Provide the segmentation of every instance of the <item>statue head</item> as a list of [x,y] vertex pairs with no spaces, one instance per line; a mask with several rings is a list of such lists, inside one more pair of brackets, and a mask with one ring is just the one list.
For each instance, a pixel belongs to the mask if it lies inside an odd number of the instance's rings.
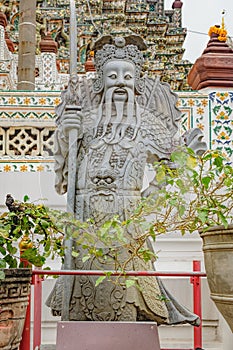
[[[133,89],[136,94],[142,94],[144,91],[144,81],[141,77],[141,68],[144,61],[141,51],[146,49],[146,46],[143,41],[142,38],[136,35],[132,35],[125,37],[117,37],[105,36],[99,39],[95,44],[93,49],[95,52],[95,65],[97,73],[97,77],[94,83],[94,92],[99,93],[105,89],[114,86],[120,89],[126,88],[131,90]],[[119,94],[115,98],[123,99],[123,91],[119,90]]]

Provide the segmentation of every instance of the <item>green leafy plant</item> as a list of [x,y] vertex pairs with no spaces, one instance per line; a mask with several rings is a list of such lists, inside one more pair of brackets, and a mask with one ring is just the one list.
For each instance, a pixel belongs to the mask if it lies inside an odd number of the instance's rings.
[[[172,154],[170,162],[159,162],[155,164],[155,177],[157,189],[148,198],[143,198],[135,210],[128,214],[127,220],[121,221],[119,217],[115,216],[100,227],[96,227],[93,219],[83,223],[73,220],[70,226],[71,220],[67,218],[66,225],[70,231],[68,235],[77,243],[73,247],[72,255],[77,258],[81,253],[83,262],[94,257],[100,260],[105,260],[106,265],[113,266],[116,271],[121,271],[123,275],[131,268],[133,260],[138,258],[146,261],[155,261],[156,255],[150,248],[150,240],[155,241],[157,236],[168,232],[179,231],[183,234],[206,229],[216,225],[222,225],[226,228],[232,221],[233,197],[233,170],[224,154],[219,151],[207,151],[202,156],[197,155],[190,149],[182,148]],[[122,251],[127,252],[122,259]],[[100,277],[97,283],[102,281],[104,277]],[[106,278],[110,277],[106,272]],[[106,247],[109,252],[106,254]]]
[[[43,204],[36,204],[28,202],[29,198],[26,195],[23,202],[19,202],[14,200],[11,195],[7,195],[6,204],[9,210],[8,212],[4,212],[0,217],[0,269],[9,268],[25,267],[25,265],[33,265],[39,267],[43,266],[48,258],[54,259],[58,255],[62,260],[64,255],[63,238],[63,234],[55,223],[54,219],[49,213],[48,209]],[[3,271],[1,271],[0,278],[5,276],[4,275]]]
[[[155,219],[153,224],[156,232],[180,230],[183,233],[206,229],[216,225],[222,225],[226,228],[232,221],[233,197],[233,168],[229,163],[227,157],[219,150],[205,152],[202,156],[195,155],[193,151],[189,149],[182,149],[172,153],[171,160],[176,167],[170,168],[168,164],[156,164],[156,175],[160,188],[155,196],[146,202],[146,207],[152,205],[156,210],[154,211]],[[149,204],[151,200],[154,204]]]
[[[233,197],[233,169],[228,160],[222,152],[218,151],[208,151],[200,156],[196,155],[191,149],[183,148],[171,154],[171,162],[159,162],[155,164],[155,177],[157,185],[157,190],[145,199],[144,197],[134,212],[129,215],[126,221],[120,221],[118,217],[115,217],[99,228],[95,235],[92,235],[93,245],[96,241],[96,237],[103,240],[108,246],[115,240],[126,246],[131,252],[131,256],[135,255],[140,256],[145,260],[149,260],[154,258],[147,249],[143,249],[144,244],[149,237],[155,240],[157,236],[168,232],[179,231],[183,233],[189,232],[190,233],[199,230],[206,230],[215,225],[222,225],[226,228],[232,221]],[[130,227],[140,227],[136,236],[127,236],[124,231],[129,231]],[[80,244],[82,240],[82,235],[76,233]],[[89,225],[86,235],[89,235]]]
[[[196,155],[191,149],[182,148],[173,153],[170,161],[159,162],[155,164],[156,191],[146,198],[143,198],[134,211],[128,213],[127,219],[123,221],[118,216],[114,216],[100,226],[96,226],[94,219],[90,219],[85,222],[76,221],[71,214],[49,209],[42,205],[37,205],[27,202],[28,198],[23,202],[17,202],[7,203],[9,211],[0,217],[0,268],[22,266],[19,260],[19,250],[18,243],[25,244],[21,258],[36,266],[43,266],[48,257],[53,258],[58,255],[63,259],[64,253],[63,238],[73,239],[72,257],[81,259],[84,263],[93,257],[116,271],[121,272],[121,276],[125,276],[132,267],[132,260],[141,259],[146,262],[156,260],[156,255],[150,248],[150,241],[155,241],[157,236],[169,232],[179,231],[183,234],[201,230],[206,230],[215,225],[222,225],[226,228],[232,221],[233,197],[233,170],[224,154],[219,151],[207,151],[201,156]],[[100,283],[104,278],[111,278],[111,274],[106,271],[106,276],[101,276],[96,283]],[[134,282],[132,277],[126,282],[130,285]]]

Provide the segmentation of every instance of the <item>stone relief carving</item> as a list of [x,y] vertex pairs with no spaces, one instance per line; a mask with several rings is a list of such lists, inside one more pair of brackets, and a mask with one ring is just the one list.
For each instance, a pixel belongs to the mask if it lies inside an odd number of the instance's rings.
[[[56,189],[58,193],[63,194],[67,191],[67,165],[69,150],[68,136],[69,130],[75,128],[78,132],[78,146],[75,194],[75,214],[77,219],[84,220],[92,217],[98,226],[117,213],[122,220],[127,219],[127,213],[135,208],[141,197],[141,192],[146,164],[162,159],[169,159],[171,153],[176,147],[184,142],[178,135],[180,112],[176,106],[177,97],[170,89],[168,84],[141,75],[143,56],[141,50],[145,50],[145,45],[141,38],[135,35],[116,38],[109,36],[101,37],[94,46],[97,75],[94,80],[86,77],[72,78],[69,87],[62,97],[62,104],[57,108],[58,126],[55,136],[55,155]],[[173,324],[187,322],[198,325],[198,317],[182,307],[166,289],[159,279],[152,277],[143,278],[138,281],[139,288],[133,287],[127,288],[110,283],[107,279],[95,288],[96,277],[75,277],[70,297],[69,320],[120,321],[153,320],[159,323]],[[106,270],[114,268],[101,260],[93,259],[83,263],[81,259],[82,255],[80,250],[80,256],[72,261],[75,269],[95,269]],[[55,314],[60,314],[62,307],[62,278],[57,283],[47,302]],[[130,268],[137,270],[153,270],[152,263],[134,259]],[[138,229],[134,227],[126,233],[126,237],[137,236]],[[66,109],[72,103],[81,105],[81,111]],[[120,254],[122,260],[127,258],[128,252],[122,250]],[[196,136],[185,137],[194,143]],[[106,256],[110,253],[106,247]],[[198,142],[202,140],[199,134]]]

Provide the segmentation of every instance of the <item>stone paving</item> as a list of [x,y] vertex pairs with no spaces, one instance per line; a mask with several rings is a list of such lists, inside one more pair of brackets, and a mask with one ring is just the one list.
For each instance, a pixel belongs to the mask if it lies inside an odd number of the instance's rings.
[[56,350],[56,345],[41,345],[40,350]]

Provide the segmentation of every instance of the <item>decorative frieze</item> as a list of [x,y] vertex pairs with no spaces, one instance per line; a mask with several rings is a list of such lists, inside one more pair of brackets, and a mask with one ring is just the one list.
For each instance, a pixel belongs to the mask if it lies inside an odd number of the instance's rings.
[[[0,172],[46,172],[53,171],[53,135],[56,127],[55,120],[56,119],[55,108],[60,102],[60,92],[14,92],[2,92],[0,98]],[[214,92],[209,95],[201,94],[194,92],[179,93],[179,99],[177,105],[181,111],[182,121],[180,128],[180,134],[191,128],[196,127],[200,128],[204,133],[207,144],[210,149],[220,149],[224,151],[230,162],[233,157],[233,141],[232,137],[233,127],[233,92],[226,92]]]
[[16,92],[2,92],[0,99],[0,172],[44,172],[53,171],[53,144],[54,146],[53,136],[55,128],[55,118],[56,120],[55,108],[60,102],[60,94],[51,92]]

